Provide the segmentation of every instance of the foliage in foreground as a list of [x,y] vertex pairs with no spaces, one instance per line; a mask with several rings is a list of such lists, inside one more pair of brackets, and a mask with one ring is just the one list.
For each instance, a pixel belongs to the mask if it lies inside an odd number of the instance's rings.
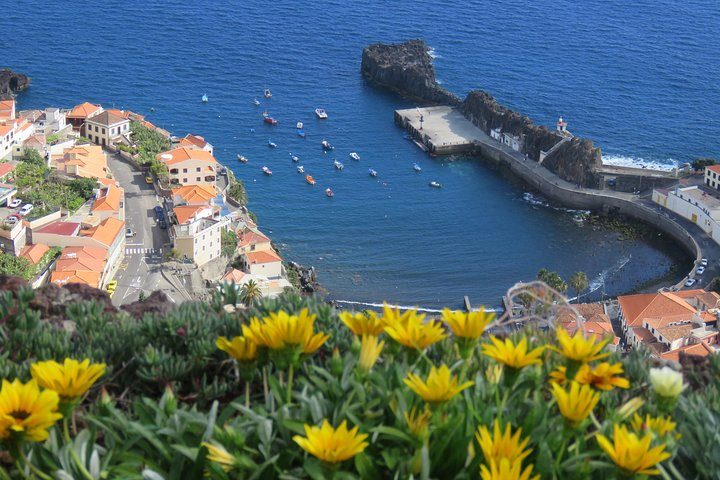
[[257,304],[249,312],[225,310],[220,295],[209,305],[183,305],[162,316],[147,315],[141,320],[103,312],[98,303],[70,304],[65,324],[47,322],[29,307],[33,291],[22,291],[15,300],[8,292],[0,296],[2,350],[0,364],[1,377],[26,383],[38,376],[34,364],[41,360],[90,359],[94,365],[107,364],[107,371],[82,402],[59,395],[58,409],[66,416],[49,429],[47,441],[20,440],[25,433],[3,438],[2,388],[0,395],[0,437],[8,453],[0,456],[6,478],[199,478],[480,478],[605,478],[660,473],[666,478],[719,478],[720,365],[716,356],[703,368],[687,372],[685,385],[677,373],[655,369],[649,376],[649,359],[637,352],[621,360],[606,355],[600,342],[524,329],[494,340],[483,331],[493,326],[488,315],[446,314],[442,321],[428,323],[414,312],[404,314],[388,309],[382,315],[338,314],[325,304],[291,295]]

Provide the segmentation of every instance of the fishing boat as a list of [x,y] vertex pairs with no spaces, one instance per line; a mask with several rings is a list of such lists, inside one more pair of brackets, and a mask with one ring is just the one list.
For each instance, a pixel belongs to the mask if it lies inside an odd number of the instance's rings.
[[429,186],[435,188],[441,188],[442,186],[443,185],[436,181],[431,181],[430,183],[429,181]]
[[351,159],[356,160],[354,161],[359,161],[360,159],[360,158],[359,154],[355,152],[351,152],[349,155]]
[[301,130],[303,129],[303,122],[299,121],[296,124],[296,129]]
[[209,100],[207,94],[203,94],[201,98],[201,101],[204,103],[208,103]]
[[332,198],[334,196],[334,192],[329,188],[328,187],[325,191],[326,196],[330,198]]
[[302,174],[303,172],[304,174],[304,167],[301,165],[300,164],[297,168],[297,172]]
[[311,185],[314,185],[315,183],[315,181],[311,175],[307,175],[306,178],[307,183]]
[[302,138],[305,138],[305,132],[302,130],[297,130],[297,135]]
[[296,163],[297,163],[301,160],[300,159],[298,156],[290,154],[291,160]]
[[255,106],[259,106],[260,104],[259,100],[255,99],[254,98],[253,103]]
[[343,170],[344,166],[342,163],[336,160],[335,159],[334,164],[335,168],[338,170]]
[[377,171],[371,168],[370,167],[369,172],[370,176],[373,177],[377,177],[378,175]]
[[316,116],[320,119],[327,119],[328,117],[327,112],[322,108],[316,108],[315,111]]
[[334,148],[327,140],[323,139],[321,143],[322,148],[323,150],[328,151],[333,150]]
[[264,174],[269,176],[272,175],[272,170],[270,170],[267,166],[263,166],[262,169],[262,170]]
[[268,99],[272,98],[272,94],[270,90],[266,88],[264,91],[264,96],[267,100]]
[[268,147],[272,148],[276,148],[277,146],[277,144],[276,143],[269,140],[268,141]]
[[243,163],[247,164],[248,162],[248,158],[240,154],[237,154],[237,160]]
[[421,172],[422,170],[420,166],[416,163],[413,164],[413,169],[417,172]]
[[264,112],[263,115],[264,119],[263,121],[271,125],[275,125],[278,123],[277,120],[270,116],[269,115],[267,112]]

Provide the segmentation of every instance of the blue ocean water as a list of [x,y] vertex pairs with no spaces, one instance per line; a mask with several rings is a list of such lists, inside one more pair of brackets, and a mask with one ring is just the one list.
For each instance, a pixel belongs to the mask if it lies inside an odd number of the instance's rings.
[[[537,123],[552,124],[562,113],[574,133],[594,139],[609,160],[665,163],[718,155],[720,88],[715,76],[720,69],[720,8],[717,1],[556,1],[551,4],[519,2],[346,1],[296,2],[137,1],[75,2],[49,8],[45,1],[25,0],[6,9],[0,21],[0,63],[33,77],[33,86],[18,98],[19,107],[70,106],[86,100],[146,113],[151,121],[176,133],[199,132],[215,145],[216,156],[246,182],[252,209],[287,258],[316,267],[332,298],[362,302],[388,301],[430,307],[455,306],[466,293],[476,303],[497,304],[501,294],[516,281],[532,279],[539,268],[548,267],[566,276],[579,269],[587,272],[598,292],[620,293],[668,273],[676,248],[661,242],[617,241],[615,234],[576,225],[570,213],[535,204],[523,189],[475,160],[459,159],[431,160],[405,139],[393,123],[393,110],[414,104],[366,84],[358,73],[363,45],[422,37],[435,49],[437,74],[443,85],[461,96],[474,87],[488,90],[504,103],[531,116]],[[289,151],[297,154],[318,183],[309,187],[289,159]],[[280,121],[277,127],[264,126],[260,113],[265,109]],[[323,122],[314,119],[313,108],[326,107],[331,118]],[[338,148],[331,154],[323,154],[319,144],[325,137]],[[305,122],[306,139],[295,136],[295,122]],[[235,162],[237,152],[251,158],[247,166]],[[343,172],[333,170],[334,157],[346,164]],[[259,172],[264,164],[275,171],[270,179]],[[431,179],[445,184],[441,190],[427,188]],[[271,100],[261,99],[265,86],[274,92]],[[359,163],[347,158],[352,150],[363,156]],[[333,200],[322,194],[327,186],[336,191]],[[377,180],[368,177],[369,166],[380,172]],[[411,169],[415,161],[424,169],[420,174]],[[211,99],[206,105],[199,101],[203,92]],[[279,144],[274,151],[267,147],[268,139]]]

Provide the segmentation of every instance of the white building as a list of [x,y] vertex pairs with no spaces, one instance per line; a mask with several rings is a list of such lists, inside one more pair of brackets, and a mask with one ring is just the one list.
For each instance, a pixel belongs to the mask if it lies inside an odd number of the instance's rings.
[[653,201],[691,221],[700,227],[714,239],[716,243],[720,243],[720,200],[711,189],[694,186],[682,188],[678,187],[672,190],[664,189],[653,189]]
[[227,217],[220,219],[202,217],[181,225],[173,225],[172,232],[174,247],[182,257],[186,257],[194,261],[198,266],[202,266],[212,260],[221,256],[221,232],[229,227],[231,219]]
[[118,138],[130,132],[130,120],[108,111],[104,111],[99,114],[86,119],[85,126],[86,136],[96,144],[104,147],[114,145]]

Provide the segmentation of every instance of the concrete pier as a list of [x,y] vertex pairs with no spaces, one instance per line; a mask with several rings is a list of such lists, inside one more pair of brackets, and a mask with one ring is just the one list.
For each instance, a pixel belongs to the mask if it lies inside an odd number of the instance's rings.
[[429,107],[395,110],[395,122],[410,133],[413,138],[426,146],[429,152],[439,155],[444,155],[456,153],[466,153],[474,151],[476,142],[490,141],[490,137],[466,118],[455,108],[446,106]]

